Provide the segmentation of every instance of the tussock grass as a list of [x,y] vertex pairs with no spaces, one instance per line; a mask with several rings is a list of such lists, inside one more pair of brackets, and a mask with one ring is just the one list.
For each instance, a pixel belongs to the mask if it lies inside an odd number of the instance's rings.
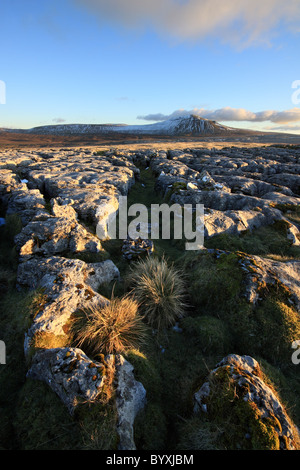
[[113,298],[106,306],[91,306],[87,309],[79,312],[73,326],[75,333],[74,337],[76,345],[92,356],[122,353],[130,349],[137,347],[144,341],[146,334],[146,327],[141,316],[138,311],[138,303],[127,295],[121,298]]
[[178,270],[168,264],[164,258],[161,260],[155,257],[147,257],[146,259],[140,260],[132,264],[127,279],[128,285],[133,295],[139,304],[142,312],[147,323],[152,327],[160,331],[176,323],[176,321],[184,316],[187,307],[185,294],[186,290],[184,281]]

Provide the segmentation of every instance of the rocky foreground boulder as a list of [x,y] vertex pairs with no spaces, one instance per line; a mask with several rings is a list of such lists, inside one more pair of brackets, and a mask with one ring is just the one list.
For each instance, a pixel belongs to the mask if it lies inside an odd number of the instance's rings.
[[111,355],[103,357],[101,361],[93,361],[80,349],[67,347],[41,350],[36,353],[32,361],[31,366],[27,373],[27,378],[44,381],[59,396],[71,415],[73,415],[77,406],[86,402],[93,403],[109,385],[113,379],[116,384],[116,405],[118,418],[117,425],[117,432],[119,436],[118,449],[123,450],[135,450],[133,426],[136,415],[146,404],[146,391],[141,383],[135,380],[132,365],[121,355]]
[[67,347],[65,348],[56,348],[44,349],[36,353],[33,358],[30,368],[27,373],[27,377],[43,381],[51,387],[54,392],[58,395],[67,408],[72,415],[80,400],[93,402],[98,396],[104,386],[107,372],[107,364],[103,362],[94,362],[85,355],[81,349]]
[[240,264],[245,274],[244,282],[245,296],[248,302],[255,304],[260,300],[260,291],[268,286],[280,287],[281,286],[284,291],[290,305],[294,305],[296,310],[300,313],[300,260],[288,260],[283,262],[264,258],[260,256],[251,256],[244,254],[240,254]]
[[[0,197],[7,216],[19,216],[23,228],[15,238],[15,244],[19,257],[19,266],[17,276],[17,288],[38,293],[38,301],[28,330],[25,334],[24,349],[29,366],[27,377],[43,381],[51,387],[72,415],[78,403],[86,402],[93,403],[101,394],[106,387],[111,387],[113,380],[116,384],[116,401],[118,420],[119,448],[124,449],[135,449],[133,437],[133,424],[136,414],[145,403],[146,392],[141,384],[135,381],[132,366],[121,356],[103,358],[103,362],[92,362],[81,349],[70,347],[70,330],[75,312],[94,306],[104,305],[110,301],[98,293],[99,286],[118,280],[120,276],[119,270],[112,261],[108,259],[99,239],[106,239],[108,217],[118,209],[118,195],[127,193],[139,171],[128,158],[111,155],[103,157],[93,155],[89,152],[55,152],[43,153],[36,151],[29,157],[21,152],[10,159],[7,155],[1,155]],[[88,257],[96,262],[86,263],[77,257]]]
[[60,345],[67,345],[69,341],[69,330],[71,322],[71,318],[78,310],[87,308],[91,305],[103,305],[109,301],[98,293],[97,289],[101,284],[109,282],[119,277],[119,271],[111,260],[98,263],[86,263],[80,260],[75,260],[58,257],[50,257],[46,259],[31,259],[20,264],[18,269],[17,282],[19,287],[40,291],[42,295],[42,300],[39,313],[32,319],[32,323],[25,336],[25,353],[27,354],[31,346],[44,347],[48,344],[51,348]]
[[240,448],[258,450],[295,450],[299,443],[299,434],[297,429],[290,419],[280,400],[275,392],[266,381],[258,362],[250,356],[240,356],[232,354],[226,357],[210,372],[208,379],[194,395],[194,413],[204,413],[210,419],[216,422],[222,418],[226,420],[225,412],[227,413],[228,427],[224,432],[233,435],[228,439],[222,439],[226,442],[231,441],[236,449]]

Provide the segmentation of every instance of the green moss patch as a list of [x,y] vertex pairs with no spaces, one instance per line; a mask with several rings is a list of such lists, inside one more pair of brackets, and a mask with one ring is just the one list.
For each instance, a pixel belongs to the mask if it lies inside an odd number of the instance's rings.
[[277,428],[279,424],[275,417],[271,418],[263,417],[255,403],[244,399],[247,392],[247,386],[239,386],[233,377],[234,373],[239,375],[240,371],[231,372],[230,366],[223,366],[216,370],[209,379],[210,394],[205,401],[207,412],[194,423],[195,428],[191,427],[185,430],[193,435],[189,438],[193,441],[194,449],[201,448],[201,442],[197,442],[197,437],[203,436],[203,427],[205,430],[210,422],[210,429],[209,433],[212,434],[212,429],[221,429],[224,431],[218,435],[218,443],[211,435],[210,440],[224,450],[235,450],[239,449],[248,450],[279,450],[280,446],[280,442]]
[[292,246],[290,240],[287,239],[287,235],[288,223],[284,221],[278,221],[272,225],[259,228],[259,229],[251,231],[247,231],[239,236],[224,233],[205,240],[205,246],[208,248],[217,248],[222,250],[235,251],[240,251],[254,255],[278,255],[283,257],[300,258],[300,248],[297,246]]

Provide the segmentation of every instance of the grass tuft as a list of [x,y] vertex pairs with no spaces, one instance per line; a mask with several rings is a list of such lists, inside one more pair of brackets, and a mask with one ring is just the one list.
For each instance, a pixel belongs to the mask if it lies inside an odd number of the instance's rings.
[[132,293],[139,304],[146,321],[151,327],[160,331],[170,326],[175,324],[176,321],[184,316],[187,307],[185,294],[186,290],[184,281],[178,270],[168,264],[164,258],[161,260],[155,257],[147,257],[146,259],[137,261],[131,265],[129,273],[127,277],[128,286],[132,289]]
[[138,311],[138,303],[127,295],[122,298],[113,298],[106,306],[92,306],[85,310],[81,310],[74,321],[73,330],[75,331],[74,338],[76,345],[92,356],[123,353],[130,349],[138,347],[144,341],[146,334],[146,327],[141,316]]

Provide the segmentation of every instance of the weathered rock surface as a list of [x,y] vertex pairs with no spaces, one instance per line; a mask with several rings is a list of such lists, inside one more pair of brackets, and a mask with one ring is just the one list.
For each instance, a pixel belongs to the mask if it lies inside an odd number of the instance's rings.
[[259,300],[260,292],[261,287],[270,286],[278,286],[282,285],[289,299],[289,302],[300,312],[300,260],[276,261],[253,255],[249,256],[243,254],[241,260],[241,265],[245,273],[245,296],[248,301],[254,304]]
[[[267,146],[256,148],[243,148],[225,147],[221,149],[189,148],[182,150],[148,150],[124,151],[115,149],[97,154],[87,148],[69,149],[60,149],[1,151],[0,156],[0,164],[2,171],[0,182],[0,195],[7,206],[8,213],[16,212],[21,214],[23,223],[28,223],[34,216],[44,214],[45,199],[60,199],[60,205],[71,205],[81,220],[93,224],[99,239],[107,239],[107,227],[109,217],[117,211],[119,206],[118,199],[121,194],[125,196],[139,174],[139,170],[136,165],[150,166],[157,177],[157,188],[164,195],[170,196],[170,202],[197,204],[204,204],[205,208],[212,211],[207,219],[207,237],[224,232],[237,233],[270,224],[284,216],[276,204],[295,206],[299,204],[299,161],[300,151],[296,148],[276,148]],[[294,223],[289,234],[291,244],[299,245],[299,227]],[[241,229],[234,229],[235,224]]]
[[[167,154],[161,154],[150,157],[150,165],[157,177],[156,187],[164,195],[170,197],[170,203],[187,204],[203,204],[207,212],[205,227],[205,235],[209,237],[222,233],[229,233],[238,234],[246,230],[252,230],[272,223],[285,217],[277,204],[299,206],[299,176],[295,173],[299,172],[299,150],[294,148],[280,149],[266,147],[264,148],[227,148],[215,150],[201,149],[187,149],[183,151],[170,150]],[[294,246],[299,244],[299,225],[292,225],[288,238]]]
[[135,240],[132,239],[128,237],[123,243],[122,250],[123,257],[128,260],[134,260],[141,256],[142,256],[153,253],[154,247],[153,241],[147,239],[143,239],[139,238]]
[[15,214],[19,216],[21,220],[23,225],[25,225],[31,221],[33,217],[42,217],[47,215],[47,211],[45,209],[45,201],[43,196],[39,190],[29,190],[24,183],[25,188],[16,189],[12,191],[6,199],[7,207],[6,215]]
[[36,380],[44,381],[59,397],[67,408],[72,415],[79,402],[93,402],[99,395],[105,383],[106,373],[106,366],[101,362],[95,362],[90,360],[81,349],[65,347],[67,348],[62,348],[46,349],[38,351],[33,358],[31,366],[27,373],[27,377]]
[[2,163],[1,167],[0,180],[0,193],[1,197],[2,197],[8,194],[13,190],[23,187],[23,185],[20,181],[19,177],[10,169],[9,168],[9,163],[5,164],[6,163]]
[[262,211],[254,210],[230,210],[222,211],[209,209],[204,216],[204,231],[205,237],[211,237],[218,234],[225,233],[234,235],[238,235],[248,230],[252,231],[266,225],[272,225],[276,220],[280,220],[283,218],[279,210],[268,208]]
[[141,383],[135,380],[133,370],[133,366],[120,355],[117,355],[115,360],[117,385],[116,392],[116,404],[118,412],[118,421],[117,430],[120,438],[119,447],[120,450],[136,450],[134,439],[133,426],[136,415],[146,404],[146,391]]
[[119,436],[119,450],[136,450],[133,427],[134,421],[137,414],[146,404],[146,391],[141,383],[135,380],[132,365],[121,355],[107,356],[100,362],[90,360],[81,349],[77,348],[66,347],[62,348],[46,349],[37,351],[33,358],[30,368],[27,373],[28,378],[44,381],[59,396],[71,415],[73,415],[76,407],[79,403],[94,402],[102,391],[108,376],[114,376],[116,391],[117,429]]
[[17,282],[19,287],[33,289],[39,289],[43,292],[44,304],[39,313],[35,317],[25,337],[25,354],[27,354],[36,335],[50,337],[59,343],[68,342],[68,326],[72,315],[79,309],[86,308],[90,305],[104,305],[108,301],[95,290],[101,285],[119,277],[119,271],[111,260],[98,263],[92,263],[88,264],[80,260],[55,257],[44,259],[33,258],[20,264],[18,269]]
[[[129,155],[115,155],[113,151],[101,156],[87,150],[53,150],[22,152],[0,153],[0,196],[7,215],[18,214],[24,227],[14,240],[20,256],[20,262],[17,277],[18,288],[27,288],[42,292],[41,302],[25,336],[24,350],[27,357],[32,345],[35,353],[27,375],[32,378],[45,381],[61,399],[72,414],[78,400],[94,401],[101,391],[105,380],[105,365],[91,361],[81,350],[68,347],[68,335],[72,315],[78,310],[93,305],[101,306],[109,301],[96,292],[99,286],[119,278],[119,271],[111,260],[87,264],[79,259],[67,259],[64,255],[83,255],[87,253],[97,255],[105,253],[100,240],[107,238],[107,226],[110,215],[118,210],[118,197],[126,194],[140,172]],[[134,449],[133,426],[135,415],[143,404],[145,392],[141,384],[135,381],[130,364],[120,357],[117,362],[119,419],[120,446],[124,449]],[[92,224],[95,230],[88,230],[82,223]]]
[[15,238],[16,247],[19,251],[22,261],[33,256],[41,256],[48,257],[56,254],[79,253],[83,253],[87,252],[94,253],[104,253],[100,240],[95,236],[86,230],[78,221],[77,214],[71,204],[59,205],[54,198],[52,201],[53,205],[52,209],[53,215],[45,214],[34,217],[22,230]]
[[[101,241],[107,239],[109,218],[119,209],[119,197],[126,195],[140,173],[138,165],[151,169],[156,177],[156,188],[170,203],[189,204],[203,204],[205,208],[205,238],[224,233],[237,235],[279,222],[287,224],[287,237],[292,245],[300,246],[299,223],[289,219],[288,208],[297,208],[300,198],[300,150],[292,147],[280,148],[267,146],[255,148],[187,148],[183,150],[124,150],[112,149],[98,154],[89,148],[6,150],[0,151],[0,199],[6,215],[19,214],[23,227],[15,241],[21,257],[16,282],[19,288],[39,289],[43,298],[26,334],[24,347],[26,356],[37,338],[44,338],[43,349],[36,350],[27,376],[46,381],[61,398],[72,414],[77,400],[94,401],[102,389],[105,377],[101,363],[94,363],[81,351],[68,346],[68,335],[71,318],[77,310],[93,304],[102,305],[109,301],[97,292],[99,286],[119,277],[119,271],[111,260],[90,263],[64,257],[70,255],[74,258],[80,254],[101,255],[103,251]],[[280,448],[293,448],[294,429],[277,397],[262,379],[257,361],[247,356],[231,355],[224,359],[211,374],[211,379],[221,368],[227,368],[246,402],[253,403],[263,418],[275,416],[280,425],[275,426]],[[240,260],[245,274],[245,297],[254,304],[259,300],[260,286],[281,284],[285,287],[291,303],[300,311],[300,268],[298,259],[280,263],[266,258],[243,255]],[[142,385],[135,380],[133,368],[122,356],[115,356],[117,382],[118,431],[120,438],[120,449],[134,450],[133,425],[136,414],[145,405],[146,393]],[[196,409],[208,411],[211,389],[209,379],[195,396]],[[153,249],[152,245],[141,246],[136,243],[128,247],[124,244],[125,257],[130,258],[144,249]]]
[[[133,164],[132,156],[98,155],[91,150],[83,149],[70,150],[60,149],[56,151],[52,150],[31,150],[29,159],[27,151],[0,152],[0,165],[2,169],[2,174],[0,180],[0,196],[7,207],[7,214],[15,212],[21,215],[24,224],[28,223],[36,214],[38,209],[44,209],[45,203],[44,196],[47,200],[61,198],[60,205],[67,204],[72,205],[81,219],[85,221],[99,226],[99,234],[102,228],[102,238],[106,238],[106,232],[107,216],[118,209],[118,197],[126,194],[138,175],[140,170]],[[23,212],[29,209],[30,213]],[[22,183],[25,179],[27,183]]]
[[[235,400],[242,400],[250,404],[252,409],[256,411],[255,419],[267,423],[272,429],[274,440],[278,442],[278,448],[285,450],[295,450],[295,443],[299,438],[298,432],[294,424],[292,423],[279,399],[275,393],[265,382],[258,362],[253,358],[249,356],[240,356],[232,354],[224,358],[210,373],[208,379],[194,395],[194,413],[203,412],[209,415],[210,407],[215,399],[223,399],[213,395],[214,391],[214,380],[218,382],[218,377],[225,374],[233,382],[235,389]],[[247,439],[252,439],[252,434],[254,429],[249,428]]]

